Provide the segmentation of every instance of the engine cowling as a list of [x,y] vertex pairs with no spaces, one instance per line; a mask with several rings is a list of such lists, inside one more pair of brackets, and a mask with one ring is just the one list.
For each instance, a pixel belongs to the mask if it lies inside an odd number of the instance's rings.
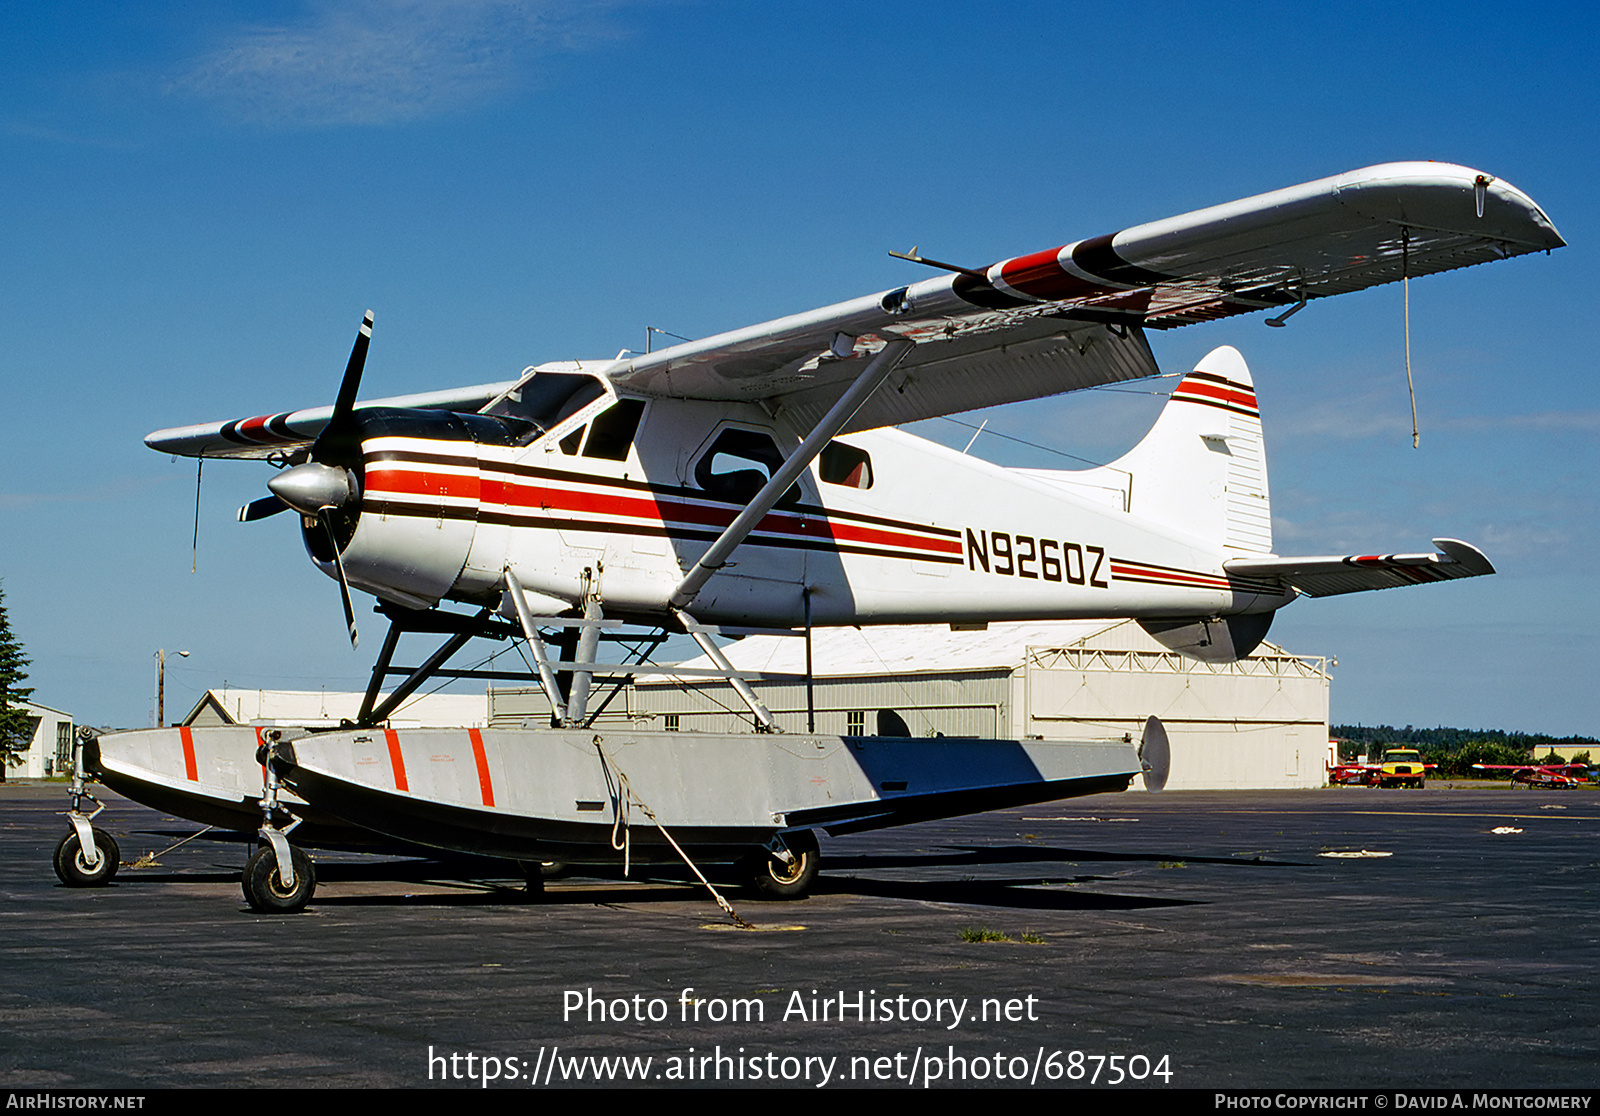
[[[354,412],[353,421],[360,448],[359,460],[348,466],[357,494],[328,511],[349,584],[409,608],[430,607],[449,594],[464,567],[477,527],[481,483],[479,445],[515,445],[531,433],[531,425],[516,419],[442,411],[378,408]],[[338,578],[328,532],[318,520],[302,515],[302,532],[309,555],[326,574]],[[330,480],[307,477],[303,486],[314,500],[336,487]]]

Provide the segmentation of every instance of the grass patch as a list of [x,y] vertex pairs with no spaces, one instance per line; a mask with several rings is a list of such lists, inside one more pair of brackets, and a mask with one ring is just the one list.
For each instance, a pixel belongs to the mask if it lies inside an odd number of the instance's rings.
[[969,942],[1007,942],[1012,940],[1004,932],[986,928],[964,928],[958,932],[962,941]]

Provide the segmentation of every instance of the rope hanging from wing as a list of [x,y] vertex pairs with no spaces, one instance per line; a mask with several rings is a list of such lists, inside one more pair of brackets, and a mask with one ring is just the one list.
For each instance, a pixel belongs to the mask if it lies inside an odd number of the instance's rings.
[[1413,424],[1413,448],[1419,448],[1420,440],[1414,387],[1411,364],[1409,293],[1409,229],[1405,227],[1402,231],[1402,277],[1404,312],[1404,340],[1406,372]]

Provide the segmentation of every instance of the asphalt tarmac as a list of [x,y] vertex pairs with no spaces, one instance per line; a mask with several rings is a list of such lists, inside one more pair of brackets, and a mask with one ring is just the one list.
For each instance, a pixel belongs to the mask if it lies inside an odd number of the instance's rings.
[[[244,848],[196,840],[93,891],[60,887],[50,865],[67,800],[61,784],[0,784],[0,1089],[463,1086],[518,1089],[597,1084],[978,1087],[1592,1089],[1600,1084],[1600,793],[1475,788],[1105,795],[823,841],[824,875],[812,899],[781,904],[728,893],[754,931],[735,929],[702,888],[680,881],[565,877],[531,903],[514,879],[447,879],[436,864],[318,854],[319,891],[304,914],[263,917],[245,907],[237,881]],[[119,839],[124,865],[195,828],[110,795],[97,823]]]

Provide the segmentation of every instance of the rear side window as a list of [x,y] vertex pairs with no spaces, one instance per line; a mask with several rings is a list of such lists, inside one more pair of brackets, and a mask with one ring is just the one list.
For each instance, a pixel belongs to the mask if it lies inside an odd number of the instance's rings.
[[822,451],[818,460],[819,478],[826,483],[860,489],[872,488],[873,478],[870,456],[864,451],[832,440]]
[[[695,466],[694,477],[698,486],[713,496],[747,503],[755,496],[785,460],[771,437],[762,433],[731,428],[723,431]],[[796,503],[800,498],[800,488],[795,484],[778,500],[778,507]]]

